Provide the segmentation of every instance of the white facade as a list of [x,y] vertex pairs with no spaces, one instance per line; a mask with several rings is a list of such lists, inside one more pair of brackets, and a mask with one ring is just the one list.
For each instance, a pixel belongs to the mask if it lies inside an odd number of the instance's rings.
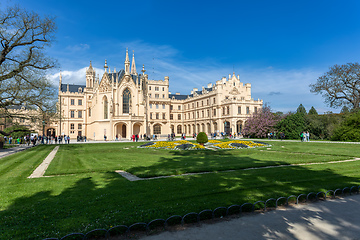
[[110,72],[105,60],[105,72],[99,81],[91,63],[86,72],[86,85],[77,85],[63,84],[60,75],[59,92],[59,108],[61,120],[54,122],[51,127],[55,129],[56,135],[69,135],[72,139],[80,135],[85,136],[89,139],[103,140],[105,135],[108,140],[114,140],[116,136],[120,139],[125,138],[129,139],[134,134],[142,134],[166,136],[171,133],[179,134],[184,133],[188,136],[201,131],[208,133],[221,132],[240,133],[244,123],[249,116],[262,108],[263,101],[251,99],[251,83],[244,84],[240,82],[240,78],[233,75],[222,79],[199,90],[194,88],[189,95],[169,94],[169,77],[165,77],[164,80],[149,80],[143,66],[141,75],[136,72],[135,58],[133,54],[131,70],[128,52],[126,50],[125,65],[124,70]]

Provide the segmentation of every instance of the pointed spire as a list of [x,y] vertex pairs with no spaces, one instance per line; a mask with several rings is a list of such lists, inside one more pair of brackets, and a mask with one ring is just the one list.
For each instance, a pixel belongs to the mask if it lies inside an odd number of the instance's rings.
[[134,50],[133,53],[132,63],[131,70],[131,74],[135,74],[136,75],[137,74],[136,69],[135,59],[134,54]]
[[62,79],[62,75],[60,70],[59,79],[59,91],[61,91]]
[[90,60],[90,64],[89,67],[86,72],[86,74],[92,75],[94,72],[94,70],[92,66],[92,62]]
[[142,75],[144,75],[146,71],[143,63],[143,67],[141,72],[144,74]]
[[125,66],[125,74],[130,74],[130,62],[128,53],[128,49],[126,49],[126,53]]
[[105,65],[104,66],[105,72],[107,72],[107,68],[108,68],[107,64],[107,60],[105,58]]

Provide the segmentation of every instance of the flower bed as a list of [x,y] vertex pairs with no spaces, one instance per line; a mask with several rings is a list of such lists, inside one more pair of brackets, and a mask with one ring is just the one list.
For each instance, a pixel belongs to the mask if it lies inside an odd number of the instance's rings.
[[184,140],[180,140],[178,141],[162,141],[152,142],[146,143],[138,147],[141,148],[158,148],[162,149],[179,150],[193,150],[204,149],[206,148],[196,143],[194,143]]
[[181,150],[191,150],[206,149],[206,148],[210,149],[235,149],[250,148],[270,146],[270,145],[262,142],[250,141],[236,140],[228,141],[224,142],[216,140],[211,140],[210,139],[208,143],[206,143],[206,147],[199,145],[201,144],[194,143],[184,140],[181,140],[177,141],[166,141],[148,142],[138,147],[141,148],[153,148],[158,149]]
[[257,142],[251,141],[235,140],[231,140],[233,141],[229,141],[216,144],[212,145],[216,148],[223,149],[232,149],[245,148],[249,148],[262,147],[269,146],[268,144],[264,143]]

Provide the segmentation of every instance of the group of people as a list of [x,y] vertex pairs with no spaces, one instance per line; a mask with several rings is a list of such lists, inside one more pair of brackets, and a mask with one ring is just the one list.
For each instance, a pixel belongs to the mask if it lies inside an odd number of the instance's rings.
[[273,139],[277,139],[280,138],[281,140],[285,139],[285,133],[281,132],[277,134],[277,132],[269,132],[267,135],[269,140]]
[[70,136],[65,135],[63,136],[40,136],[33,134],[31,135],[26,135],[23,137],[19,137],[15,139],[14,140],[12,136],[6,137],[8,136],[4,136],[4,138],[7,143],[7,140],[9,144],[24,144],[31,145],[29,144],[36,145],[37,143],[46,144],[62,144],[63,142],[69,144],[70,142]]
[[300,133],[301,140],[302,142],[306,142],[310,141],[310,135],[308,131],[306,133],[305,131]]
[[66,135],[62,136],[62,135],[58,136],[43,136],[43,139],[40,135],[39,137],[43,144],[62,144],[64,142],[65,144],[69,144],[70,142],[70,136]]

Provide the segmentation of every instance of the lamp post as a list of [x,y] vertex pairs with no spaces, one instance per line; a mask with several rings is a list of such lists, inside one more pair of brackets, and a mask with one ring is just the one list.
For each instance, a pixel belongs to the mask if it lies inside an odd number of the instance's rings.
[[44,143],[44,139],[45,135],[44,130],[45,132],[45,121],[42,121],[43,129],[42,143],[43,145]]

